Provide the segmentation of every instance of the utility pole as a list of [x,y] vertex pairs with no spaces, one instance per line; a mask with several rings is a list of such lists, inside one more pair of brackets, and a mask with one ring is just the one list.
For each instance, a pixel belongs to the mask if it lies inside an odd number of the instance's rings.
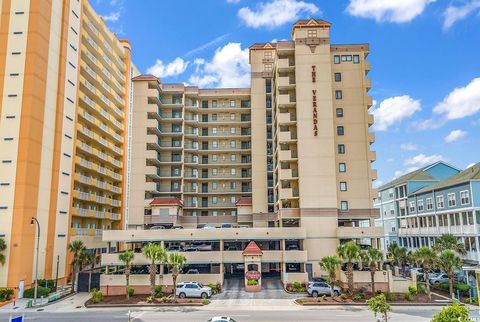
[[37,226],[37,237],[36,254],[36,258],[35,277],[35,284],[34,295],[34,299],[33,303],[35,303],[37,299],[38,289],[38,268],[39,252],[40,232],[40,225],[38,221],[35,217],[32,217],[31,222],[32,226],[35,222]]
[[57,290],[58,286],[58,278],[59,262],[59,255],[57,255],[56,270],[55,286],[55,290]]

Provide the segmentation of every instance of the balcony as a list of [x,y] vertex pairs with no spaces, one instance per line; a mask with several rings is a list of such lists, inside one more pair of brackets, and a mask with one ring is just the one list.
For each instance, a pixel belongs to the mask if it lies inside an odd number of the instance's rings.
[[365,79],[365,87],[367,92],[371,89],[372,85],[372,83],[370,79]]
[[291,89],[295,88],[295,78],[291,76],[285,76],[283,77],[278,77],[277,81],[277,85],[279,89]]
[[289,142],[294,141],[298,138],[297,137],[296,133],[292,133],[292,132],[287,131],[285,132],[279,132],[278,135],[278,141],[281,142]]
[[371,65],[370,61],[366,61],[365,59],[364,63],[364,67],[367,74],[371,69]]
[[368,151],[369,160],[372,162],[376,160],[376,152],[374,151]]
[[373,125],[374,123],[374,118],[373,114],[367,114],[367,119],[368,125],[369,127]]
[[287,199],[298,198],[298,189],[292,188],[280,188],[279,191],[279,198],[282,199]]
[[371,145],[372,144],[375,142],[375,133],[371,132],[369,132],[368,135],[368,141]]
[[342,239],[357,238],[380,238],[384,236],[384,231],[383,227],[337,227],[337,237]]
[[296,169],[279,169],[278,175],[280,180],[290,180],[298,177],[298,170]]
[[295,106],[296,102],[296,97],[292,95],[288,94],[279,94],[278,97],[278,101],[277,103],[279,107],[290,107]]
[[283,260],[284,262],[293,263],[298,263],[298,262],[302,263],[307,261],[307,251],[303,251],[302,250],[298,251],[287,251],[283,252]]
[[294,124],[296,121],[296,116],[293,114],[286,112],[288,113],[279,113],[277,117],[277,122],[280,124]]
[[373,98],[370,96],[366,95],[365,97],[365,101],[367,108],[367,110],[373,106]]
[[148,225],[151,224],[175,224],[177,219],[176,216],[172,216],[168,214],[169,215],[144,215],[144,224]]
[[289,161],[293,160],[297,158],[297,154],[295,151],[287,150],[279,150],[278,153],[279,154],[278,159],[281,161]]
[[295,62],[293,58],[279,58],[277,62],[277,67],[278,71],[287,71],[294,70],[295,66]]

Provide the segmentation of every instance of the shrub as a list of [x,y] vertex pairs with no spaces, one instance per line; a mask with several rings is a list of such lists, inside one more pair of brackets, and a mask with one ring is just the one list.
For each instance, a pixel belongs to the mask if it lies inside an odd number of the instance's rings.
[[161,302],[164,303],[166,303],[168,300],[168,298],[164,296],[161,298]]
[[211,303],[209,299],[203,299],[201,303],[204,305],[207,305]]
[[222,290],[222,284],[218,283],[216,285],[217,292],[220,293]]
[[343,292],[340,296],[340,298],[343,300],[345,300],[349,297],[345,294]]
[[394,294],[390,292],[385,292],[384,294],[387,301],[394,301],[396,298],[395,294]]
[[414,285],[410,285],[409,287],[408,285],[408,293],[413,296],[417,295],[417,291],[418,292],[416,287]]
[[55,288],[55,280],[51,279],[47,280],[43,279],[39,279],[38,282],[38,286],[46,287],[52,290]]
[[100,291],[95,290],[97,289],[93,289],[91,292],[91,299],[93,303],[99,303],[103,301],[103,293]]
[[417,293],[420,294],[426,294],[426,288],[425,284],[421,283],[417,283]]
[[381,321],[387,321],[388,319],[388,314],[391,310],[391,306],[386,302],[386,298],[384,294],[381,294],[377,296],[370,299],[365,302],[368,306],[369,310],[371,310],[374,314],[375,318],[376,318],[378,314],[382,314],[382,318]]
[[247,280],[247,285],[258,285],[258,280]]
[[438,283],[437,285],[440,289],[444,290],[448,290],[449,288],[449,286],[448,282],[441,282],[443,283]]
[[471,287],[467,284],[462,284],[464,283],[455,285],[455,288],[459,290],[462,295],[467,295],[470,288]]
[[292,287],[293,285],[293,289],[298,289],[302,287],[302,284],[299,282],[293,282]]
[[10,300],[14,292],[12,289],[2,288],[4,289],[0,289],[0,301],[6,301]]
[[129,296],[132,297],[134,295],[135,291],[134,289],[130,287],[127,291]]
[[208,283],[208,288],[209,286],[212,290],[212,293],[215,294],[219,293],[218,284],[216,285],[212,283],[210,283],[209,285]]
[[154,292],[155,296],[155,298],[159,298],[163,296],[162,286],[160,285],[156,285],[155,288]]
[[152,296],[148,296],[146,299],[146,302],[149,303],[153,303],[154,302],[154,298]]
[[435,315],[431,321],[432,322],[456,321],[463,322],[469,322],[474,321],[469,318],[469,310],[467,307],[459,305],[456,301],[454,303],[450,305],[443,308],[440,312]]
[[[37,294],[37,298],[46,297],[49,295],[51,290],[48,288],[43,287],[39,285],[38,288]],[[35,288],[34,287],[24,291],[24,297],[27,298],[34,298],[34,292]]]
[[404,297],[405,300],[409,301],[413,301],[413,295],[410,293],[405,293],[403,297]]
[[352,300],[357,302],[362,300],[364,298],[359,294],[357,294],[353,296],[352,299]]

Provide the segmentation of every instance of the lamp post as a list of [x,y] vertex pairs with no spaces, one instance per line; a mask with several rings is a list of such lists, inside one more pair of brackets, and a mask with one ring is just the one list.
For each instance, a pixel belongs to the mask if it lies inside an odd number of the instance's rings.
[[32,226],[35,222],[37,226],[37,238],[36,253],[35,280],[34,299],[34,303],[36,302],[38,291],[38,267],[39,251],[40,231],[40,225],[38,221],[35,217],[32,217],[31,222]]

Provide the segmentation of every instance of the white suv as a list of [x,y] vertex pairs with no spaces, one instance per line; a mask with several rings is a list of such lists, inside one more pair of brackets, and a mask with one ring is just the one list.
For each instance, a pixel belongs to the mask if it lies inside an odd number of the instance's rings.
[[212,292],[211,288],[207,286],[203,286],[203,285],[197,282],[182,282],[177,284],[176,292],[176,296],[180,298],[193,297],[199,297],[203,299],[209,298],[212,294]]
[[307,291],[308,294],[314,297],[318,297],[320,295],[337,296],[341,294],[341,290],[340,288],[336,286],[332,286],[324,282],[309,282],[308,286]]

